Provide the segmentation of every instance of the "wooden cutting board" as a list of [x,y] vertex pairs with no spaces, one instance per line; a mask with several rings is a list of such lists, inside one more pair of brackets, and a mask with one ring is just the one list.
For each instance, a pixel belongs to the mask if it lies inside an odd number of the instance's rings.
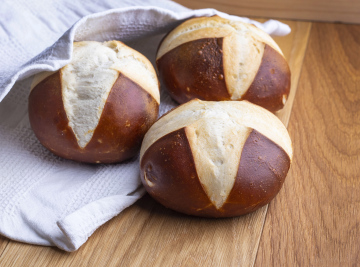
[[[71,253],[67,253],[52,247],[35,246],[11,241],[0,236],[0,266],[140,266],[253,266],[256,257],[260,239],[267,211],[266,206],[251,214],[245,216],[227,219],[208,219],[191,217],[174,212],[163,207],[146,195],[142,199],[113,219],[98,229],[78,251]],[[289,120],[311,27],[311,22],[282,21],[291,27],[292,31],[288,36],[275,38],[288,60],[292,74],[291,80],[292,84],[289,99],[284,109],[276,115],[287,125]]]

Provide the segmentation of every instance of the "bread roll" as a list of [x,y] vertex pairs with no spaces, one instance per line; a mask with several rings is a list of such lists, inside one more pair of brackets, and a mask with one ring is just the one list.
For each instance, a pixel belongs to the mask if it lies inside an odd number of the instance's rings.
[[279,192],[289,169],[293,156],[291,140],[285,127],[277,117],[265,109],[246,101],[231,101],[213,102],[193,100],[180,106],[163,116],[149,129],[143,141],[140,154],[141,179],[147,191],[152,197],[165,206],[174,210],[191,215],[210,217],[228,217],[242,215],[253,211],[268,203]]
[[189,19],[170,32],[162,41],[158,50],[156,61],[160,79],[174,100],[180,103],[184,103],[191,99],[196,98],[215,101],[224,100],[247,100],[274,112],[282,108],[287,100],[290,89],[290,69],[279,47],[270,36],[253,25],[241,22],[229,20],[216,16]]
[[85,41],[74,43],[72,61],[60,70],[52,73],[47,72],[39,74],[34,78],[29,99],[29,117],[32,129],[37,137],[43,145],[55,154],[65,158],[88,163],[110,163],[123,161],[135,155],[139,149],[144,135],[157,118],[160,100],[159,85],[154,69],[150,62],[141,54],[118,41],[100,42]]

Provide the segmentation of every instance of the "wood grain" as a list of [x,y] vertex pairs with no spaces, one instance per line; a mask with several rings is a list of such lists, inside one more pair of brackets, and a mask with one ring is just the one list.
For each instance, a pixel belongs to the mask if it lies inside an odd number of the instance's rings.
[[[98,229],[79,250],[73,253],[66,253],[54,248],[34,246],[11,241],[0,258],[0,266],[91,266],[246,266],[253,266],[267,210],[266,206],[249,215],[230,219],[203,219],[182,215],[167,209],[158,204],[147,195],[127,210]],[[310,30],[311,23],[284,21],[290,25],[293,30],[290,35],[280,38],[276,38],[285,55],[289,61],[292,72],[292,95],[282,116],[283,122],[287,124],[296,89]]]
[[333,0],[329,1],[323,0],[254,0],[250,1],[242,0],[176,0],[176,2],[193,9],[208,8],[214,8],[220,11],[226,12],[230,14],[235,14],[245,16],[287,19],[309,20],[318,21],[338,22],[355,23],[360,23],[360,1],[350,0]]
[[8,244],[9,242],[10,241],[6,238],[0,235],[0,259],[2,254],[3,254],[3,252]]
[[287,126],[288,126],[289,121],[297,89],[302,66],[310,32],[311,30],[311,23],[299,22],[294,22],[288,25],[291,26],[292,32],[290,35],[285,38],[281,37],[274,37],[274,39],[279,45],[288,61],[291,71],[291,90],[286,104],[283,109],[276,113],[280,120]]
[[289,126],[289,131],[294,143],[294,163],[282,190],[278,196],[270,205],[256,262],[256,266],[270,265],[275,266],[359,266],[360,256],[360,152],[360,25],[346,25],[317,23],[313,26],[296,99]]

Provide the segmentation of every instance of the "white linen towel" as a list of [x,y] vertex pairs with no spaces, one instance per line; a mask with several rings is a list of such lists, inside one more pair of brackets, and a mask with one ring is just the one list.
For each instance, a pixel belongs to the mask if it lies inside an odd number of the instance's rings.
[[[22,0],[6,0],[0,3],[0,160],[0,234],[14,240],[41,245],[55,246],[66,251],[73,251],[78,249],[98,227],[132,204],[145,193],[139,178],[139,163],[137,158],[120,164],[100,165],[81,164],[54,156],[39,143],[30,128],[27,112],[27,101],[32,75],[42,71],[56,71],[70,61],[73,41],[91,40],[102,41],[117,39],[123,41],[149,58],[153,64],[157,47],[165,33],[185,19],[196,16],[209,16],[217,14],[221,16],[253,23],[267,32],[276,35],[286,35],[291,31],[288,26],[277,21],[272,20],[263,24],[244,18],[230,16],[212,9],[190,10],[170,1],[140,0],[123,1],[109,0],[99,1],[61,0],[57,1],[39,0],[30,1]],[[160,115],[176,105],[166,93],[162,92],[161,97]]]

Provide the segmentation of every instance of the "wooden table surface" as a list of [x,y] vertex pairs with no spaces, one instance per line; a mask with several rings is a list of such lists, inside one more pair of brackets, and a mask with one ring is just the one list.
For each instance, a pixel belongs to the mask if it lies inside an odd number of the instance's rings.
[[203,219],[182,215],[164,208],[155,202],[147,195],[122,213],[98,229],[77,252],[67,253],[52,247],[42,247],[15,242],[0,236],[0,266],[254,266],[360,266],[360,146],[360,25],[353,25],[284,21],[291,26],[292,32],[289,36],[276,38],[289,62],[292,73],[292,94],[285,109],[278,115],[287,126],[293,142],[294,157],[292,166],[282,189],[275,199],[267,206],[250,215],[228,219]]

